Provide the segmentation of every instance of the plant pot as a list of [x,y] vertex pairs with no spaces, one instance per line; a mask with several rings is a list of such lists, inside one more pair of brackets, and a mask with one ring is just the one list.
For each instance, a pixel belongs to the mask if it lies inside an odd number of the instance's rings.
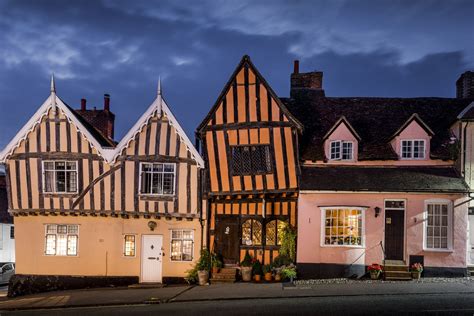
[[413,279],[416,280],[420,280],[421,276],[421,271],[412,271],[411,274]]
[[265,273],[264,277],[265,281],[272,281],[272,273],[270,272],[266,273]]
[[277,282],[280,282],[281,281],[281,277],[280,274],[276,273],[278,274],[275,274],[274,280]]
[[199,285],[206,285],[208,283],[209,279],[209,271],[203,270],[202,271],[198,271],[198,275]]
[[216,267],[212,267],[212,274],[217,274],[219,272],[220,268]]
[[260,282],[261,280],[261,275],[257,275],[259,274],[255,275],[254,274],[254,278],[255,282]]
[[250,282],[252,279],[252,267],[241,267],[242,280],[245,282]]
[[380,271],[370,271],[370,275],[372,280],[376,280],[378,279],[380,275]]

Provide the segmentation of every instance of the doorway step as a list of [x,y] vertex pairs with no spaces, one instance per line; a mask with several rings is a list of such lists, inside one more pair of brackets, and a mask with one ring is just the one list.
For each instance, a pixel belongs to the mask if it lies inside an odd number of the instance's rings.
[[408,265],[406,265],[405,261],[399,260],[385,260],[384,265],[384,276],[385,280],[412,280],[412,277]]
[[469,266],[467,267],[468,269],[468,276],[474,277],[474,266]]
[[211,284],[226,283],[233,283],[236,281],[237,269],[238,268],[232,267],[233,268],[226,267],[225,268],[221,268],[219,272],[218,273],[214,273],[212,274],[212,278],[210,279],[211,283]]
[[144,282],[146,283],[141,283],[129,285],[128,288],[138,289],[142,289],[159,288],[163,288],[165,285],[162,283],[158,283]]

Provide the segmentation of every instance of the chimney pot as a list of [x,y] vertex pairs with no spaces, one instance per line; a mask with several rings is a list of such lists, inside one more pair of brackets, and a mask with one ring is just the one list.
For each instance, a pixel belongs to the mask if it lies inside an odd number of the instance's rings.
[[104,94],[104,110],[106,111],[110,111],[110,95],[108,94]]
[[82,98],[81,101],[81,111],[86,111],[86,102],[87,102],[85,98]]
[[293,73],[298,74],[299,72],[299,60],[294,60],[294,69]]

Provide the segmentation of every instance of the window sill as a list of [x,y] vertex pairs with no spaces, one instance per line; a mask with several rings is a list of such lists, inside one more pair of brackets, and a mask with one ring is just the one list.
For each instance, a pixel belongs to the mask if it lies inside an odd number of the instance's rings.
[[174,201],[176,197],[175,196],[174,194],[170,195],[166,195],[150,194],[139,194],[139,198],[142,200],[162,201]]
[[423,251],[426,252],[443,253],[452,253],[455,251],[452,249],[435,249],[423,248]]
[[47,192],[44,192],[42,193],[43,197],[59,197],[70,196],[74,196],[78,194],[78,192],[63,192],[65,193],[60,192],[50,193],[52,192],[45,193]]

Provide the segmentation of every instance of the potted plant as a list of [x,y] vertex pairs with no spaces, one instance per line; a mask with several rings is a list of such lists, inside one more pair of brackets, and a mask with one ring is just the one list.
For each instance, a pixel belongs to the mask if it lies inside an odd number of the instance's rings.
[[269,264],[265,264],[267,265],[264,265],[262,270],[263,270],[264,277],[265,281],[272,281],[272,266]]
[[211,256],[208,250],[207,249],[203,249],[202,251],[201,249],[201,255],[199,260],[197,264],[198,275],[199,285],[205,285],[208,283],[209,279],[209,272],[211,265]]
[[250,282],[252,278],[252,258],[247,250],[246,252],[243,260],[240,264],[241,268],[242,280],[245,282]]
[[223,262],[220,260],[219,255],[218,255],[214,253],[211,258],[212,260],[212,274],[217,274],[219,271],[223,266]]
[[296,268],[293,264],[289,264],[291,265],[286,266],[281,269],[281,277],[285,280],[289,280],[292,284],[297,275]]
[[254,279],[256,282],[260,282],[261,281],[261,277],[263,273],[262,268],[261,262],[257,259],[258,260],[254,260],[254,262],[252,266],[252,271],[254,275]]
[[411,267],[411,272],[412,278],[416,280],[420,280],[422,271],[423,271],[423,265],[420,263],[414,263]]
[[370,274],[372,280],[376,280],[378,279],[380,275],[383,270],[383,268],[381,265],[374,263],[368,267],[368,270]]
[[280,255],[275,258],[274,259],[272,265],[272,269],[274,276],[275,281],[280,282],[282,279],[281,273],[282,269],[288,266],[291,266],[293,262],[289,256],[280,254]]

